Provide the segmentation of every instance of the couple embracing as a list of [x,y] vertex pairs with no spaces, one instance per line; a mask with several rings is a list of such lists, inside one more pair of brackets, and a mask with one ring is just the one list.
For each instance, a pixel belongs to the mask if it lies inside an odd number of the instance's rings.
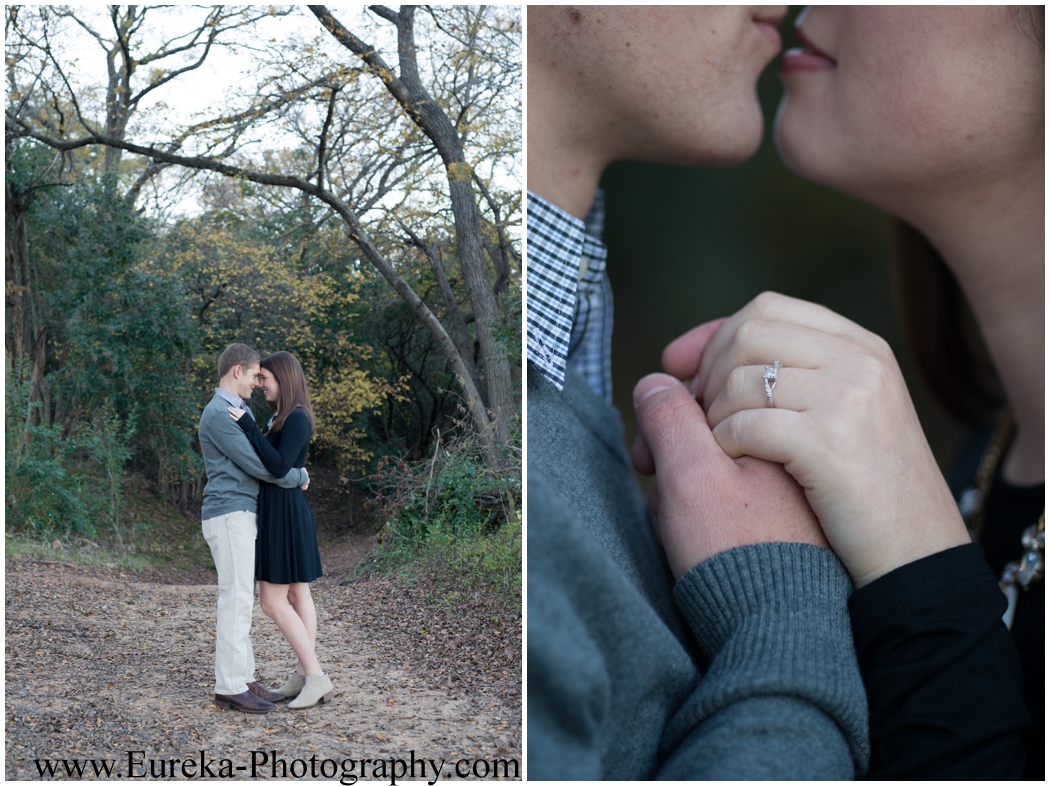
[[[202,413],[198,433],[207,476],[202,509],[202,529],[212,554],[218,577],[214,703],[220,708],[252,713],[270,712],[278,702],[290,699],[289,708],[300,709],[333,699],[333,685],[321,668],[315,652],[316,615],[308,583],[323,575],[311,509],[303,493],[310,483],[303,465],[315,423],[301,364],[288,352],[277,352],[265,358],[247,345],[234,343],[221,352],[218,362],[219,386]],[[257,683],[250,633],[256,579],[260,586],[260,604],[265,614],[276,623],[298,658],[297,669],[279,689],[271,690]],[[259,430],[247,402],[255,388],[260,386],[273,413],[264,436]]]
[[[816,304],[765,292],[729,318],[701,325],[672,342],[662,354],[663,371],[638,381],[632,397],[640,437],[629,455],[611,393],[612,288],[605,273],[600,176],[608,163],[628,159],[694,167],[740,164],[757,149],[763,129],[756,77],[778,52],[785,6],[534,6],[529,6],[527,275],[528,335],[528,767],[532,779],[1043,779],[1044,735],[1044,7],[811,6],[796,23],[804,48],[784,53],[780,68],[786,91],[777,119],[777,147],[790,170],[892,213],[910,242],[901,256],[909,326],[918,354],[945,397],[1000,425],[976,434],[973,455],[959,472],[973,487],[956,502],[931,453],[892,351],[880,337]],[[980,357],[968,343],[967,305],[990,357],[995,384],[982,378]],[[656,478],[647,506],[632,476],[632,466]]]

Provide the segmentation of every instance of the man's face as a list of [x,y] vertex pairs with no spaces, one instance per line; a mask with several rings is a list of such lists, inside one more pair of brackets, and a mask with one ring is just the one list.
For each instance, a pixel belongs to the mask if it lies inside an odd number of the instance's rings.
[[786,16],[787,6],[532,6],[528,9],[530,32],[530,79],[534,66],[543,69],[571,94],[564,97],[596,144],[610,148],[612,160],[630,158],[688,165],[725,165],[738,163],[753,154],[761,140],[762,118],[756,94],[757,77],[781,48],[776,26]]
[[247,400],[251,398],[254,388],[258,386],[258,379],[260,370],[260,366],[257,362],[249,366],[234,366],[234,383],[236,387],[235,393],[243,399]]

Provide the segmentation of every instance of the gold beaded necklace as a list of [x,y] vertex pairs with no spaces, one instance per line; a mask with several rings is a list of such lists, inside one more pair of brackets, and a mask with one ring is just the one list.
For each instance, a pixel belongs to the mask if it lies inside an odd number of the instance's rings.
[[[1005,408],[999,415],[993,436],[978,466],[973,485],[964,490],[960,497],[958,505],[972,540],[978,542],[983,532],[988,496],[998,466],[1015,433],[1015,425],[1009,408]],[[1000,586],[1007,598],[1008,607],[1003,619],[1008,628],[1012,627],[1020,591],[1029,591],[1041,584],[1045,570],[1044,543],[1045,508],[1037,523],[1031,525],[1024,530],[1021,540],[1023,551],[1022,557],[1006,565],[1000,579]]]

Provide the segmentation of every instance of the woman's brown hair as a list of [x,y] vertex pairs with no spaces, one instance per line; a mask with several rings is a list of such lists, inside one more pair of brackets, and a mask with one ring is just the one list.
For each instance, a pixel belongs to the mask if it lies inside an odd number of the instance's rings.
[[[948,412],[971,426],[988,426],[1006,400],[971,311],[959,284],[939,253],[924,235],[904,222],[895,221],[894,251],[896,279],[907,341],[922,373],[934,396]],[[1014,6],[1017,22],[1042,52],[1044,48],[1045,8],[1041,6]]]
[[935,398],[947,411],[968,425],[979,427],[989,425],[1004,402],[1003,392],[980,335],[974,318],[959,284],[939,253],[923,234],[902,221],[895,221],[894,242],[895,275],[906,338],[924,379]]
[[278,351],[262,359],[260,363],[261,367],[267,369],[275,378],[279,387],[277,401],[270,403],[271,408],[276,410],[277,414],[270,427],[270,432],[279,432],[289,415],[298,408],[302,408],[309,419],[312,435],[315,430],[315,418],[309,398],[304,372],[298,360],[288,352]]

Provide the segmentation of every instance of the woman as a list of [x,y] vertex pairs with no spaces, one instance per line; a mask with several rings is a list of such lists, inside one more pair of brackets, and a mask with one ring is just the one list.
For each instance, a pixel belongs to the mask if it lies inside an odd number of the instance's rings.
[[[803,488],[831,544],[855,581],[850,613],[871,707],[872,777],[1018,777],[1042,779],[1044,734],[1044,600],[1042,579],[1044,484],[1044,144],[1043,7],[814,7],[809,8],[796,23],[805,48],[785,53],[782,68],[786,92],[777,120],[777,144],[788,167],[808,178],[871,202],[899,218],[928,251],[923,276],[911,265],[903,278],[913,303],[911,327],[928,359],[940,360],[939,385],[963,400],[969,378],[977,402],[989,397],[974,373],[981,360],[966,353],[954,312],[915,295],[917,285],[933,280],[961,290],[971,309],[1004,393],[999,428],[971,472],[977,490],[967,496],[968,522],[984,521],[979,537],[995,576],[989,572],[935,463],[892,353],[883,340],[822,307],[767,292],[730,319],[696,328],[666,348],[663,365],[671,375],[693,379],[717,441],[730,456],[750,455],[784,464]],[[1023,705],[1018,688],[1021,671],[998,616],[1002,610],[1023,662]],[[929,352],[933,335],[951,336],[942,355]],[[994,589],[1001,574],[1006,599]],[[1030,713],[1035,725],[1022,733]],[[923,319],[933,332],[916,329]]]
[[[260,586],[260,604],[265,614],[275,622],[299,658],[297,670],[277,692],[292,699],[288,707],[302,709],[333,698],[333,685],[323,672],[315,652],[317,619],[308,583],[323,575],[312,512],[301,488],[285,489],[263,482],[260,486],[255,576]],[[268,471],[280,478],[293,466],[303,466],[315,423],[302,366],[290,353],[279,351],[261,360],[260,379],[266,401],[275,412],[268,422],[265,437],[257,428],[252,418],[243,416],[245,411],[229,407],[230,415],[247,435]]]

